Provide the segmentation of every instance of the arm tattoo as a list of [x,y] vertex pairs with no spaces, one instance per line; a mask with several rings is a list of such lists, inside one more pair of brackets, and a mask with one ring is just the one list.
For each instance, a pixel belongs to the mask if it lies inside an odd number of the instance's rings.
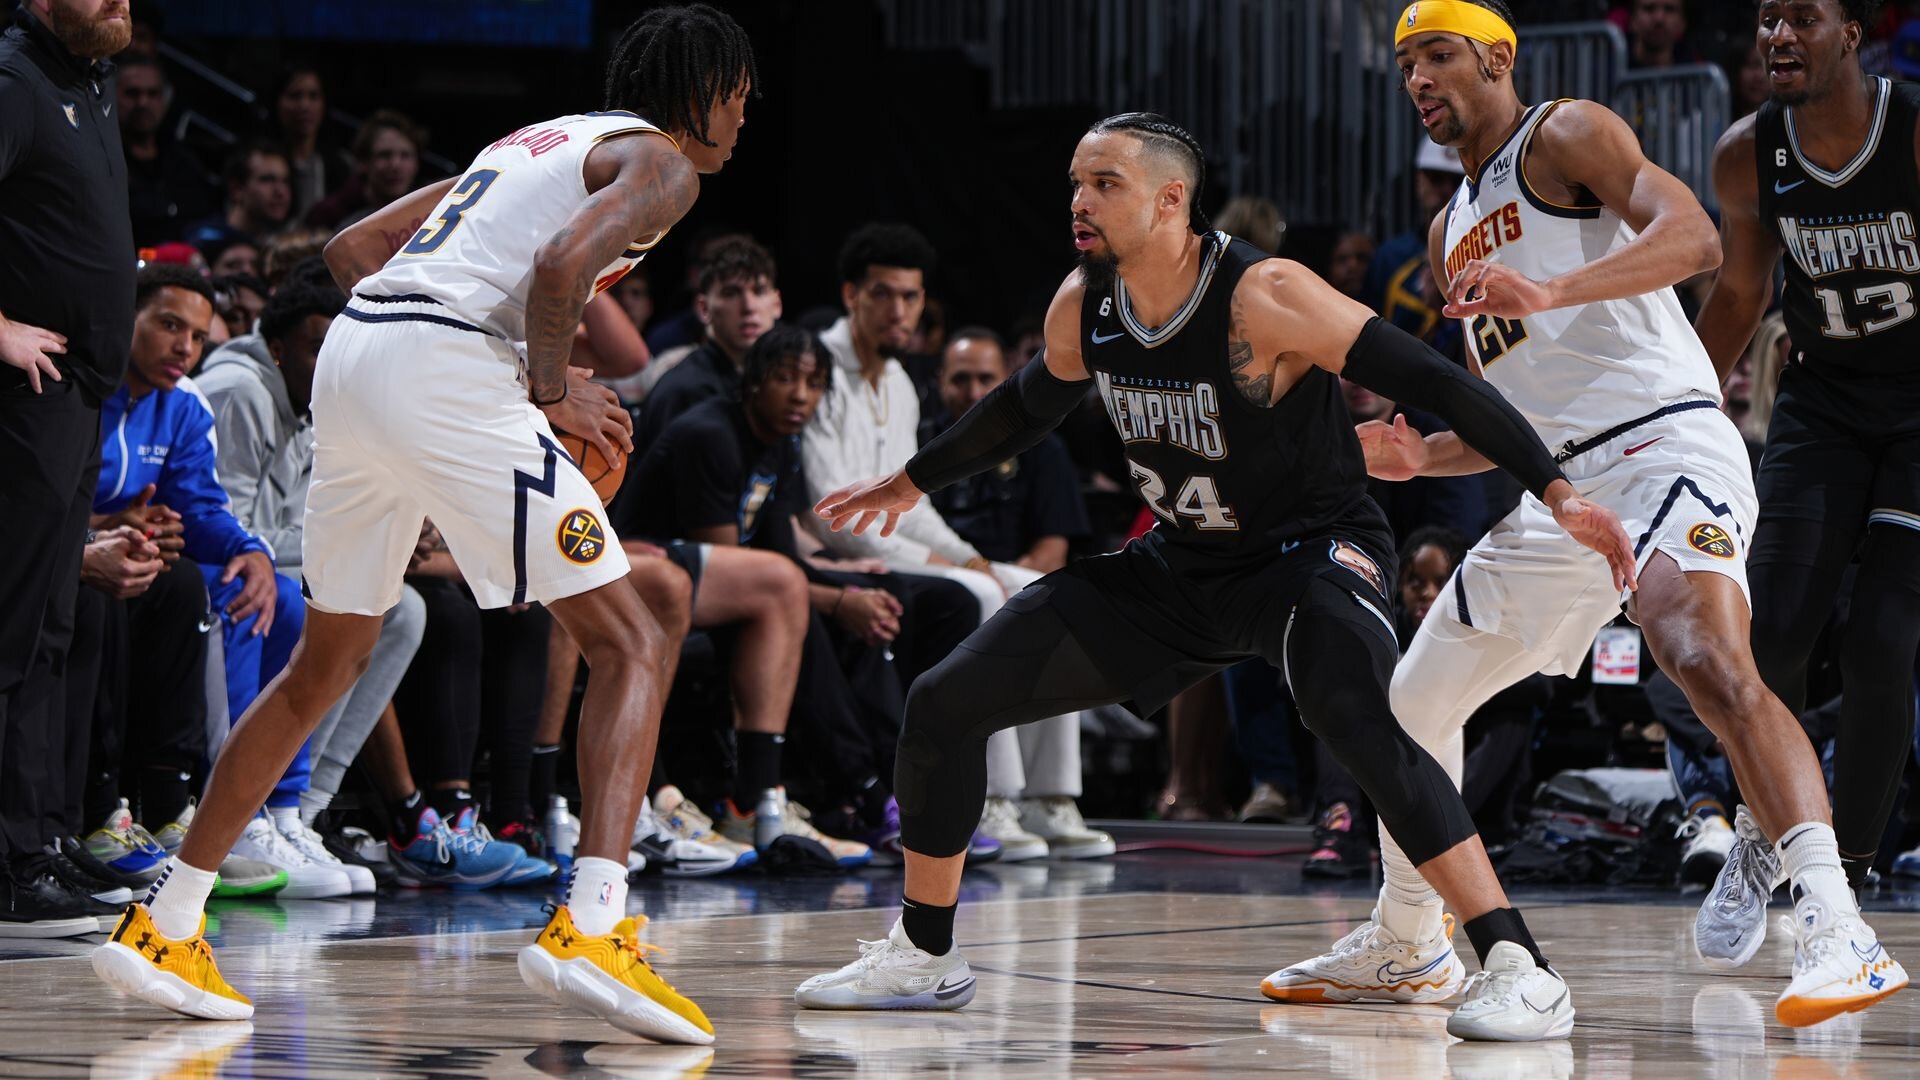
[[1241,301],[1236,294],[1230,304],[1230,328],[1227,359],[1235,386],[1244,399],[1257,407],[1266,408],[1272,405],[1273,370],[1255,371],[1256,360],[1253,348],[1243,322]]
[[589,196],[549,243],[548,249],[565,253],[565,264],[573,271],[565,281],[536,272],[526,303],[527,383],[532,399],[549,402],[562,396],[566,386],[566,369],[575,330],[599,272],[615,260],[634,240],[660,233],[679,220],[689,208],[698,189],[686,159],[648,147],[654,156],[646,168],[624,171],[610,184]]

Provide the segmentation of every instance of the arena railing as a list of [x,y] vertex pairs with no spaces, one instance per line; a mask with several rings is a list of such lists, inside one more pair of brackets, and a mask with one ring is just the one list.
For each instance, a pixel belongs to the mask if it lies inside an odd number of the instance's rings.
[[[1420,227],[1411,176],[1422,133],[1398,81],[1390,29],[1403,0],[1060,0],[881,0],[888,45],[909,49],[957,49],[988,72],[992,105],[1001,109],[1086,105],[1105,111],[1152,108],[1187,125],[1209,150],[1210,178],[1216,193],[1251,193],[1273,198],[1289,219],[1369,229],[1382,236]],[[1617,27],[1598,21],[1524,28],[1519,86],[1529,101],[1574,95],[1608,102],[1625,67],[1626,45]]]
[[1731,99],[1729,84],[1722,70],[1714,64],[1690,64],[1628,73],[1619,80],[1611,105],[1638,133],[1648,158],[1686,183],[1710,212],[1719,209],[1711,181],[1712,153],[1718,139],[1730,123]]

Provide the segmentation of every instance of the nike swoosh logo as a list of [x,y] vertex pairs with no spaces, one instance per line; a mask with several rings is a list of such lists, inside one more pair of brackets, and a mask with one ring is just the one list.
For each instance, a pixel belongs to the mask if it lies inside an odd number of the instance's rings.
[[1624,456],[1631,456],[1641,451],[1662,440],[1665,437],[1657,437],[1657,438],[1627,449],[1624,452]]
[[1091,340],[1094,345],[1103,344],[1124,337],[1124,333],[1118,332],[1104,337],[1096,331],[1091,334]]
[[1383,983],[1391,983],[1413,978],[1427,973],[1443,962],[1452,954],[1448,951],[1419,969],[1404,970],[1396,969],[1390,964],[1382,966],[1377,973]]
[[974,977],[969,976],[959,983],[951,985],[943,985],[934,989],[934,996],[938,999],[944,1000],[952,998],[962,992],[974,983]]
[[1562,994],[1544,1009],[1535,1006],[1532,1001],[1522,996],[1522,1001],[1532,1010],[1543,1015],[1549,1014],[1556,1010],[1561,1003],[1566,999],[1569,991],[1563,989]]
[[1803,179],[1790,184],[1783,185],[1779,180],[1774,181],[1774,190],[1777,195],[1788,193],[1799,186],[1803,185],[1807,181]]

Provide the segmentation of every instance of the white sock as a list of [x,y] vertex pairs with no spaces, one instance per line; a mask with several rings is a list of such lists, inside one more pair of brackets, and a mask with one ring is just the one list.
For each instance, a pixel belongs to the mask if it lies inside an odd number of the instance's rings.
[[297,804],[289,806],[266,807],[267,812],[276,830],[284,836],[297,834],[300,830],[301,822],[300,808]]
[[329,808],[333,794],[328,792],[311,789],[301,794],[298,811],[300,820],[311,827],[320,814]]
[[626,865],[609,860],[591,857],[582,857],[575,860],[567,896],[566,905],[576,926],[584,935],[595,936],[607,934],[624,917],[628,886]]
[[1381,925],[1398,940],[1415,943],[1428,941],[1440,933],[1444,906],[1437,893],[1418,872],[1390,835],[1383,828],[1380,833],[1383,874],[1384,880],[1377,907],[1377,918]]
[[161,874],[150,888],[145,901],[155,926],[163,936],[171,940],[184,940],[193,937],[199,930],[205,903],[215,882],[217,872],[194,868],[174,856],[167,861]]
[[1830,825],[1814,822],[1805,822],[1786,829],[1776,845],[1791,883],[1797,913],[1809,902],[1818,904],[1834,915],[1858,915],[1857,903],[1847,881],[1839,856],[1835,833]]

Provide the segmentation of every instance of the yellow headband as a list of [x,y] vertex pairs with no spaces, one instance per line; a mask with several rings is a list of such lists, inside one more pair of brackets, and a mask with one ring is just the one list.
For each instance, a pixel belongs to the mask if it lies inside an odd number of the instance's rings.
[[1405,8],[1396,30],[1395,47],[1416,34],[1437,32],[1458,34],[1487,45],[1503,41],[1517,50],[1517,35],[1511,26],[1493,11],[1462,0],[1419,0]]

